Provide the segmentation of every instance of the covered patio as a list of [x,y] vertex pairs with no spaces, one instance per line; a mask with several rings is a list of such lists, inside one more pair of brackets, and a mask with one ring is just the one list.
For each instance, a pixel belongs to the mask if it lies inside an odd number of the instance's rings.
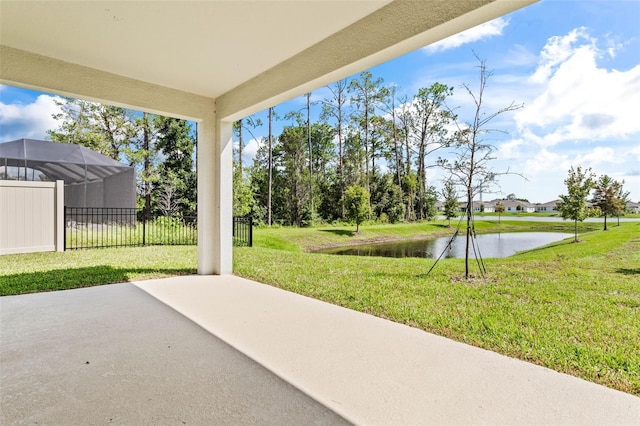
[[535,0],[442,0],[133,2],[30,2],[3,0],[0,4],[0,83],[197,121],[198,127],[198,276],[2,298],[0,304],[2,366],[0,372],[0,423],[101,424],[323,424],[526,423],[632,424],[640,417],[640,400],[626,394],[407,327],[232,276],[232,125],[233,121],[530,4]]

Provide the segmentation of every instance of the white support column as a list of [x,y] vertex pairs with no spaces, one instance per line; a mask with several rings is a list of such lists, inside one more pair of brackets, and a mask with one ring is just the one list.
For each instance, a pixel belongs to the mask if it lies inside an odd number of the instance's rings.
[[202,275],[221,274],[232,274],[232,145],[231,141],[232,123],[218,121],[213,110],[208,117],[198,123],[198,274]]

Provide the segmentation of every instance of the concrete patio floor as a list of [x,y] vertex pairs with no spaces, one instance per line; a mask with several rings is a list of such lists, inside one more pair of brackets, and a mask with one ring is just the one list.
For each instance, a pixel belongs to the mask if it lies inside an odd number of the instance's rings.
[[563,374],[401,325],[233,276],[190,276],[56,292],[0,298],[0,424],[342,424],[350,422],[361,424],[640,424],[640,398]]

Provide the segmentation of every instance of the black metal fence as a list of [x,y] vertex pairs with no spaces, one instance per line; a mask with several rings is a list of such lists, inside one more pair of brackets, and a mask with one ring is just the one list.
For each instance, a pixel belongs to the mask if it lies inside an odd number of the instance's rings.
[[253,222],[251,216],[233,216],[233,239],[234,245],[239,246],[247,246],[251,247],[253,238]]
[[[156,245],[197,245],[197,216],[170,217],[154,215],[145,215],[143,210],[132,208],[97,208],[65,207],[65,250],[77,249]],[[252,246],[252,220],[249,216],[233,219],[233,237],[234,245]]]

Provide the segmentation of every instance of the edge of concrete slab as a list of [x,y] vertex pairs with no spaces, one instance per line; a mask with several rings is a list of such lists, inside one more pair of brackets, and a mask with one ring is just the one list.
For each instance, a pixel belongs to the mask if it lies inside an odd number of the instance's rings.
[[190,276],[138,282],[134,284],[187,317],[346,419],[360,424],[472,423],[545,424],[637,424],[640,417],[640,398],[548,369],[454,341],[403,325],[234,276]]

